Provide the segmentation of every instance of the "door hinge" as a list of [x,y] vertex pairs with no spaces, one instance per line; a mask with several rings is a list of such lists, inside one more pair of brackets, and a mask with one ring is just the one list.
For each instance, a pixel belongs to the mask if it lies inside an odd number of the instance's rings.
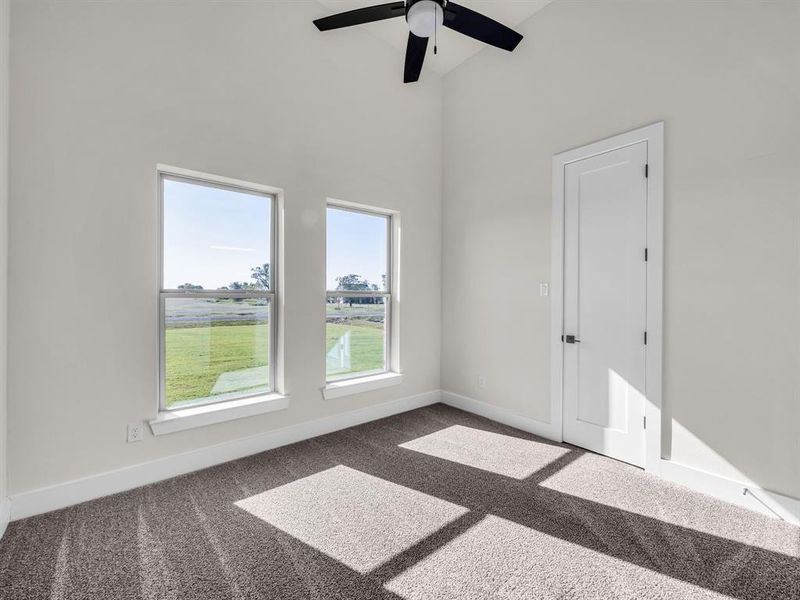
[[647,337],[647,333],[645,330],[644,335],[644,344],[647,345],[648,341]]
[[648,178],[649,178],[649,164],[646,164],[645,167],[645,177]]
[[649,252],[648,248],[645,248],[644,253],[644,259],[646,263],[649,259]]
[[647,419],[645,415],[643,418],[643,428],[646,429],[647,427]]

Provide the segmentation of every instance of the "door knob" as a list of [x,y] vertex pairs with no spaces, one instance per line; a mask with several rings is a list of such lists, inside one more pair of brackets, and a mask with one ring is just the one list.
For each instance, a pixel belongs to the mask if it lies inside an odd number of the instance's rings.
[[564,342],[570,344],[580,343],[580,339],[578,339],[573,335],[562,335],[562,342]]

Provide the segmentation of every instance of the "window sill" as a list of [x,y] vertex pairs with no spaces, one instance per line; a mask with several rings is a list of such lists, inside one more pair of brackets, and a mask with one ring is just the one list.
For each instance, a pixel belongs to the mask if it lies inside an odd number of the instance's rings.
[[390,372],[342,381],[329,382],[323,390],[323,396],[325,400],[329,400],[370,391],[402,384],[403,375],[395,372]]
[[214,404],[160,412],[157,417],[149,422],[153,435],[158,436],[257,415],[285,409],[289,406],[289,397],[275,393],[266,395]]

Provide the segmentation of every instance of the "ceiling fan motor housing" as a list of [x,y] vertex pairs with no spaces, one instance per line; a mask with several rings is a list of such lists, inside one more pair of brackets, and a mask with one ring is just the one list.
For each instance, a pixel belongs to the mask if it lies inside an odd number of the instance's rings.
[[442,27],[444,20],[444,8],[447,0],[409,0],[406,7],[406,19],[412,33],[418,37],[426,38],[430,37],[435,33],[436,29]]

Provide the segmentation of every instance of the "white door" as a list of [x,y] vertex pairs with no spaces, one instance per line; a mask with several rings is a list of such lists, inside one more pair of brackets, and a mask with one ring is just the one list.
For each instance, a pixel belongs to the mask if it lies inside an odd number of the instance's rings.
[[645,398],[647,270],[646,255],[647,237],[647,142],[643,142],[565,165],[564,295],[564,340],[563,424],[565,441],[641,467],[645,465]]

